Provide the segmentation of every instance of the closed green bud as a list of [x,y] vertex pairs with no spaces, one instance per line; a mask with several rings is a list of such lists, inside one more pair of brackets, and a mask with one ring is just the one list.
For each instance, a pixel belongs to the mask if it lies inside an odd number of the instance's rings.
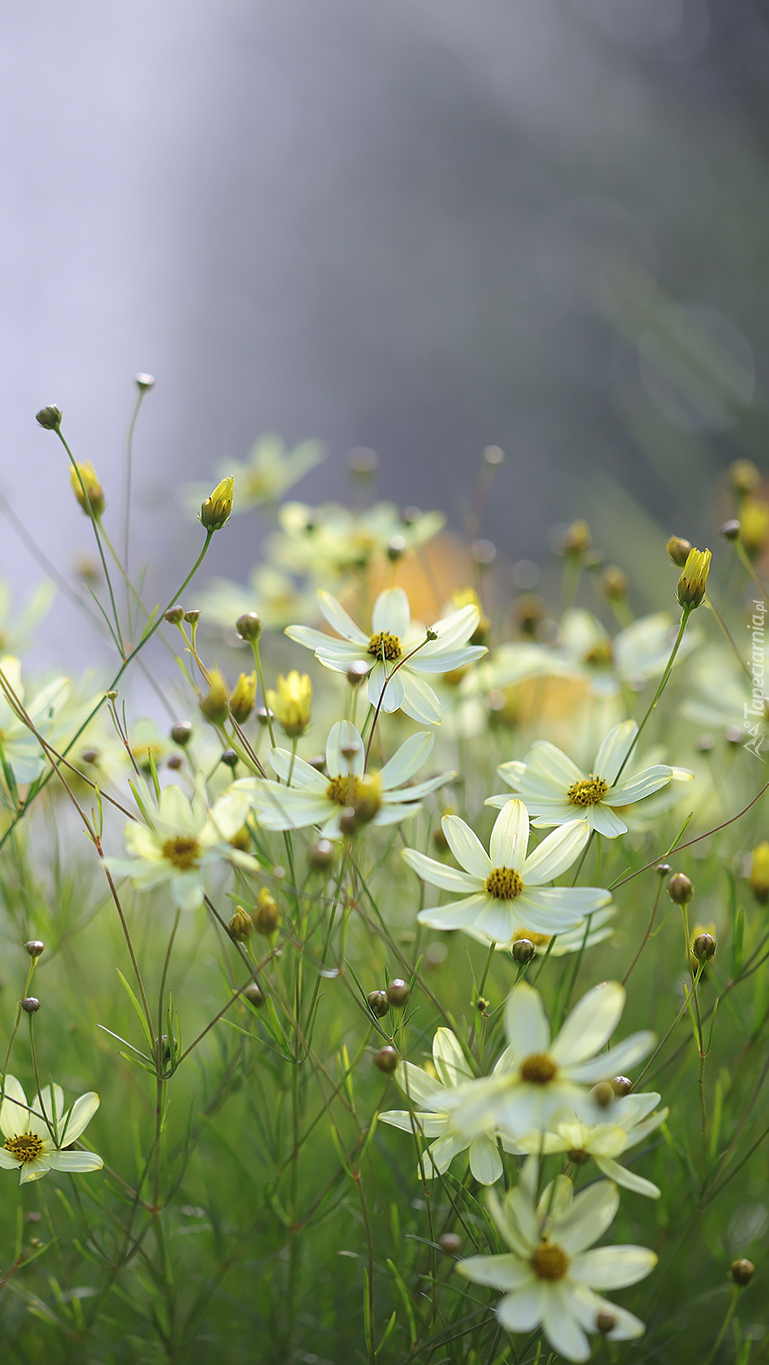
[[689,877],[682,873],[676,873],[669,880],[667,886],[667,891],[670,897],[676,904],[685,905],[691,900],[694,893],[694,887]]
[[748,1259],[741,1258],[732,1263],[730,1269],[731,1278],[736,1285],[741,1288],[746,1287],[751,1281],[755,1273],[755,1265]]
[[234,489],[234,480],[231,475],[221,480],[210,496],[203,503],[201,507],[200,518],[201,523],[206,530],[213,532],[223,528],[232,513]]
[[678,567],[682,568],[685,564],[692,547],[690,542],[684,538],[673,535],[668,540],[666,546],[668,554],[672,562]]
[[36,420],[41,427],[51,430],[58,430],[62,420],[62,412],[55,404],[49,404],[36,413]]
[[236,629],[238,633],[242,638],[251,642],[258,641],[261,635],[263,628],[263,623],[257,613],[252,611],[241,615],[236,622]]
[[199,706],[201,712],[207,720],[213,724],[223,724],[229,716],[229,690],[223,677],[216,668],[210,675],[208,692],[200,701]]
[[235,942],[245,942],[252,936],[255,926],[251,917],[242,907],[238,907],[228,923],[228,928],[230,935]]
[[164,618],[170,625],[180,625],[184,618],[184,609],[181,605],[177,605],[164,612]]

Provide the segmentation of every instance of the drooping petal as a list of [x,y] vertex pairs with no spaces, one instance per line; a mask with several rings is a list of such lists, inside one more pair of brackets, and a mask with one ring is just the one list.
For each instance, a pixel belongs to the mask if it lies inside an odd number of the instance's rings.
[[434,732],[424,731],[409,737],[379,772],[379,782],[384,792],[400,786],[411,778],[425,762],[434,744]]
[[369,637],[357,625],[335,597],[323,589],[318,594],[318,604],[325,619],[342,638],[355,644],[368,647]]
[[384,632],[397,636],[402,642],[408,632],[411,618],[408,597],[402,588],[396,587],[382,592],[377,596],[372,615],[372,633]]
[[99,1095],[94,1092],[88,1092],[78,1098],[72,1107],[67,1123],[61,1138],[62,1145],[68,1145],[76,1141],[81,1135],[100,1105]]
[[378,1121],[398,1129],[412,1134],[416,1131],[427,1137],[434,1137],[442,1135],[448,1122],[446,1116],[401,1110],[379,1112]]
[[502,1162],[496,1141],[487,1135],[480,1135],[472,1140],[469,1147],[469,1163],[472,1174],[479,1183],[485,1185],[492,1185],[503,1176],[503,1167]]
[[27,1183],[31,1183],[43,1177],[50,1169],[48,1155],[45,1160],[41,1160],[27,1163],[21,1166],[20,1171],[20,1184]]
[[508,801],[501,811],[495,822],[490,839],[490,858],[492,866],[510,868],[520,872],[525,864],[529,838],[529,818],[524,802],[514,799]]
[[525,982],[520,982],[510,993],[505,1010],[505,1030],[508,1043],[521,1059],[535,1053],[546,1053],[550,1040],[550,1029],[539,992]]
[[610,903],[611,893],[600,888],[586,887],[571,887],[527,886],[517,902],[521,906],[525,903],[546,912],[557,914],[562,920],[568,915],[574,918],[589,915]]
[[581,1362],[588,1360],[591,1353],[590,1344],[576,1316],[572,1310],[567,1286],[563,1283],[557,1283],[550,1288],[543,1325],[545,1337],[556,1352],[570,1361]]
[[593,771],[611,786],[614,782],[635,740],[638,728],[634,720],[627,720],[615,726],[603,740],[597,753]]
[[486,880],[493,869],[493,864],[478,838],[466,823],[457,816],[449,814],[442,818],[441,827],[453,855],[463,868],[474,876]]
[[401,707],[405,714],[420,723],[437,725],[442,721],[442,710],[439,700],[431,686],[413,671],[409,663],[399,670],[398,676],[402,678],[404,689],[404,697]]
[[570,1273],[576,1279],[596,1289],[619,1289],[635,1284],[651,1273],[658,1259],[655,1253],[641,1246],[625,1245],[602,1247],[587,1251],[575,1258],[570,1267]]
[[594,1291],[586,1285],[575,1280],[570,1283],[570,1300],[576,1316],[587,1331],[595,1331],[598,1315],[604,1312],[614,1319],[615,1326],[607,1333],[608,1340],[619,1341],[635,1339],[643,1335],[645,1330],[644,1324],[628,1311],[594,1293]]
[[587,992],[570,1013],[553,1044],[552,1057],[560,1065],[570,1065],[594,1056],[606,1044],[620,1020],[626,999],[626,992],[618,982],[603,982]]
[[485,885],[485,879],[445,865],[415,850],[407,849],[402,851],[402,857],[418,876],[432,885],[455,892],[481,891]]
[[46,1162],[51,1169],[66,1171],[72,1173],[83,1173],[101,1169],[104,1165],[103,1160],[98,1154],[86,1151],[62,1152],[51,1152],[46,1154]]
[[526,885],[539,886],[556,878],[569,868],[584,849],[589,837],[588,827],[583,820],[574,820],[549,834],[527,859],[520,872]]
[[610,1157],[592,1152],[595,1162],[603,1174],[620,1186],[649,1198],[658,1199],[661,1193],[660,1189],[652,1182],[627,1169]]
[[[468,1147],[468,1139],[456,1133],[450,1133],[441,1137],[428,1148],[423,1155],[425,1174],[430,1177],[445,1173],[454,1158]],[[417,1173],[420,1174],[421,1162]]]

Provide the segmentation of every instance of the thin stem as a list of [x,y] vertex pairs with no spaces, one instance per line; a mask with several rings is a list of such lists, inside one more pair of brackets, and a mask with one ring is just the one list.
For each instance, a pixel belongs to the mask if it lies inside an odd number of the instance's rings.
[[116,602],[103,545],[97,517],[91,504],[90,497],[77,462],[60,428],[57,425],[56,432],[67,453],[81,490],[86,506],[87,514],[91,521],[109,594],[120,653],[125,660],[125,648],[122,636]]
[[682,612],[678,633],[670,656],[654,696],[639,726],[635,736],[621,765],[615,777],[615,785],[618,780],[639,740],[640,736],[657,704],[668,681],[679,649],[682,641],[687,623],[693,609],[685,607]]

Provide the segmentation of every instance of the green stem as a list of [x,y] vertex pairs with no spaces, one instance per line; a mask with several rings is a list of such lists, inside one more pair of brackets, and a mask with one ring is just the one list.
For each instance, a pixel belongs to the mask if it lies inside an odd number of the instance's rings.
[[656,692],[639,726],[635,736],[614,780],[616,784],[640,738],[641,734],[658,702],[667,683],[685,632],[686,625],[693,609],[684,607],[682,611],[681,619],[676,640]]
[[275,742],[275,738],[271,714],[267,699],[267,695],[262,666],[259,645],[259,641],[255,639],[251,641],[254,660],[259,680],[266,712],[268,730],[270,735],[271,747],[276,747]]
[[125,648],[122,637],[117,607],[97,518],[92,506],[88,492],[77,462],[60,428],[56,427],[56,432],[67,453],[81,490],[86,506],[87,514],[91,520],[111,603],[118,645],[121,655],[125,659]]

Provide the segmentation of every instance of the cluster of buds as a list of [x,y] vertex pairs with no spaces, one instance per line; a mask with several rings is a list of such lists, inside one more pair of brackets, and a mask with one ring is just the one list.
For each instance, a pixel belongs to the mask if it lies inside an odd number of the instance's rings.
[[270,943],[274,942],[281,920],[281,914],[277,903],[270,891],[262,887],[255,905],[250,912],[242,906],[237,906],[235,911],[228,924],[229,934],[235,942],[247,942],[255,931],[267,938]]
[[312,684],[309,676],[292,669],[287,676],[279,675],[277,681],[277,690],[268,689],[266,695],[268,707],[278,721],[287,737],[295,739],[303,735],[309,727],[312,715]]

